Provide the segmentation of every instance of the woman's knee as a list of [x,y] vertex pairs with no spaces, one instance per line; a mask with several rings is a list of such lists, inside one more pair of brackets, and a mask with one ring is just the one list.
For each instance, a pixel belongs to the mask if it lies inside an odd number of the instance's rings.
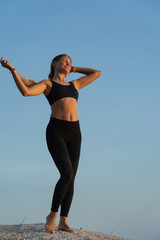
[[63,180],[64,182],[65,180],[65,183],[69,184],[74,181],[74,175],[71,171],[71,173],[68,173],[62,176]]

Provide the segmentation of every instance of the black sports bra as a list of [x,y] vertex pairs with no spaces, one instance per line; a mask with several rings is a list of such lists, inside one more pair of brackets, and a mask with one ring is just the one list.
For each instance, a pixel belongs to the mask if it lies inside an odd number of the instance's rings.
[[51,105],[57,101],[63,98],[67,97],[76,98],[74,99],[78,100],[78,92],[73,83],[69,81],[70,85],[63,85],[58,83],[54,81],[50,81],[52,82],[52,86],[51,90],[47,96],[46,97],[49,102],[50,106]]

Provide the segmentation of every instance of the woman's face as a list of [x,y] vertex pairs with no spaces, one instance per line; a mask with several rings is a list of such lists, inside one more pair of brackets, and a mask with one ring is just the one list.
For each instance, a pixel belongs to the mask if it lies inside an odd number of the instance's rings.
[[68,56],[64,56],[57,62],[56,62],[54,66],[55,66],[55,70],[56,70],[61,73],[64,73],[66,75],[70,73],[71,68],[72,64],[71,60]]

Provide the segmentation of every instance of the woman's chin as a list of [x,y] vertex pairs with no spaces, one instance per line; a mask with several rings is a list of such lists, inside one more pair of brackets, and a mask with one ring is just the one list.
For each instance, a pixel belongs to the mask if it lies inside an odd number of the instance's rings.
[[70,72],[69,71],[65,69],[65,70],[62,71],[62,72],[65,76],[69,74]]

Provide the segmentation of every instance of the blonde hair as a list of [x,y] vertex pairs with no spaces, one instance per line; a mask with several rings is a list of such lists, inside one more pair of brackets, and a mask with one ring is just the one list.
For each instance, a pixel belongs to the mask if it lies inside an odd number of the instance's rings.
[[19,72],[16,71],[19,76],[23,82],[27,87],[29,87],[33,86],[37,84],[34,80],[30,79],[25,76],[20,72],[18,71]]

